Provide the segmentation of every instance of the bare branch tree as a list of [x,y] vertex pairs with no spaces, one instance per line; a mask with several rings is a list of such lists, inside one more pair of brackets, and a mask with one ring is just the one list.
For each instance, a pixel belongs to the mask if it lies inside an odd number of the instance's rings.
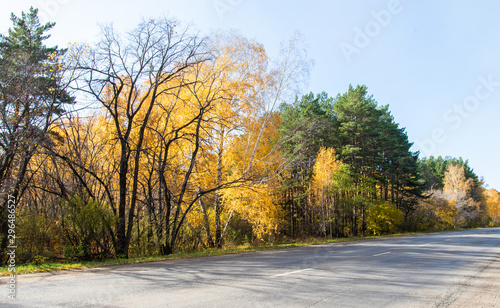
[[[127,257],[135,216],[138,194],[140,160],[144,153],[144,136],[151,115],[160,97],[182,85],[173,81],[189,68],[205,60],[206,56],[203,46],[203,40],[192,34],[189,27],[178,29],[175,21],[162,18],[156,20],[144,21],[132,31],[124,35],[116,33],[112,26],[102,27],[102,40],[92,48],[87,48],[88,52],[79,57],[76,66],[82,74],[80,79],[73,85],[76,89],[85,93],[103,107],[105,114],[113,124],[120,151],[118,165],[118,218],[116,228],[116,254]],[[79,53],[84,53],[85,47],[80,47]]]

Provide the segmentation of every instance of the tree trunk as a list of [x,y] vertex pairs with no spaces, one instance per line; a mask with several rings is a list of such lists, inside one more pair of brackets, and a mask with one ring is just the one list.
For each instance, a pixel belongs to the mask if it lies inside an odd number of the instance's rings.
[[[215,247],[215,245],[211,234],[209,218],[204,205],[203,205],[201,197],[198,199],[198,203],[202,212],[204,219],[204,223],[206,231],[207,241],[208,246],[211,248]],[[200,193],[200,189],[198,187],[198,194]]]
[[[222,206],[220,200],[220,196],[218,191],[215,191],[214,201],[215,215],[215,235],[216,247],[220,249],[223,245],[223,240],[221,228],[221,222]],[[224,142],[224,130],[223,127],[219,135],[219,142],[217,166],[216,183],[216,187],[220,186],[222,182],[222,161]]]
[[115,253],[117,257],[121,257],[128,258],[128,243],[126,235],[126,228],[125,224],[126,220],[126,210],[127,188],[127,175],[128,171],[127,150],[127,144],[122,140],[121,145],[122,149],[121,154],[119,174],[119,193],[118,216],[118,220],[116,224],[116,242]]

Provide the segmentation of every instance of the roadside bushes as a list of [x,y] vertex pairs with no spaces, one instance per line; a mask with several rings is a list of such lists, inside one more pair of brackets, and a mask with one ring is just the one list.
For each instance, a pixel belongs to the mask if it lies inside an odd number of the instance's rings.
[[61,227],[67,243],[65,250],[65,258],[72,260],[91,260],[108,258],[112,256],[112,240],[110,228],[112,222],[112,218],[106,208],[106,204],[90,199],[86,200],[75,195],[65,202],[66,214],[61,223]]
[[368,211],[368,218],[367,216],[368,228],[376,235],[389,234],[394,233],[395,227],[403,222],[403,216],[400,210],[394,205],[388,202],[380,202],[374,204]]
[[[100,260],[113,257],[113,243],[110,231],[111,218],[105,204],[85,197],[73,196],[68,199],[62,199],[59,204],[54,204],[50,207],[50,211],[42,211],[35,206],[23,208],[18,215],[17,243],[20,263],[40,263],[42,255],[46,261],[55,261]],[[62,214],[57,217],[58,213]]]
[[51,260],[61,259],[63,255],[64,249],[63,239],[60,235],[58,222],[51,219],[44,213],[39,213],[32,209],[23,209],[17,216],[18,221],[16,233],[16,240],[18,249],[19,263],[29,263],[35,261],[36,256],[44,256]]

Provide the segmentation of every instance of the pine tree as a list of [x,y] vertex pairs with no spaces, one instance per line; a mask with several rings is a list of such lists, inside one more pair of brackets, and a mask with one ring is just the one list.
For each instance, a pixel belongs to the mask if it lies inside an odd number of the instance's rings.
[[365,212],[370,205],[379,200],[389,201],[402,210],[406,219],[409,213],[414,210],[414,206],[418,198],[422,197],[421,190],[417,175],[417,154],[410,151],[411,146],[404,128],[400,128],[389,111],[388,105],[380,106],[368,92],[366,86],[350,86],[347,92],[337,96],[333,105],[335,140],[335,147],[338,151],[342,160],[350,166],[351,176],[354,180],[354,195],[359,202],[353,206],[354,225],[359,219],[361,226],[353,226],[354,231],[364,233],[366,229]]
[[283,199],[288,218],[287,223],[290,236],[295,237],[299,229],[307,232],[312,230],[311,217],[308,195],[308,191],[311,183],[313,167],[317,153],[322,146],[329,147],[332,143],[332,123],[330,114],[332,99],[324,92],[316,96],[312,93],[305,95],[301,98],[297,98],[293,104],[282,104],[281,109],[282,124],[280,132],[284,141],[282,148],[282,154],[291,162],[288,174],[283,181],[284,187]]
[[53,123],[57,117],[63,114],[65,104],[73,103],[74,99],[69,95],[61,81],[62,77],[63,65],[58,61],[67,51],[56,47],[47,47],[44,43],[50,36],[45,33],[54,27],[55,23],[40,24],[37,9],[30,8],[29,13],[22,13],[21,18],[11,14],[13,26],[8,32],[8,36],[0,36],[0,190],[4,195],[2,217],[2,232],[4,236],[1,247],[2,251],[6,246],[6,219],[4,219],[7,193],[13,196],[16,201],[20,197],[29,162],[35,153],[42,146],[46,148],[51,146],[54,134],[51,130]]

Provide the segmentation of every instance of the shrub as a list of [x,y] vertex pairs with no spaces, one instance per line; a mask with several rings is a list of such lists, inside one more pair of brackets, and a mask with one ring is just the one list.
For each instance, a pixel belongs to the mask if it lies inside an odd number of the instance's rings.
[[400,210],[394,205],[388,202],[381,202],[375,204],[369,208],[368,213],[367,222],[368,220],[368,228],[376,235],[378,235],[394,233],[395,226],[401,224],[403,221],[403,216]]

